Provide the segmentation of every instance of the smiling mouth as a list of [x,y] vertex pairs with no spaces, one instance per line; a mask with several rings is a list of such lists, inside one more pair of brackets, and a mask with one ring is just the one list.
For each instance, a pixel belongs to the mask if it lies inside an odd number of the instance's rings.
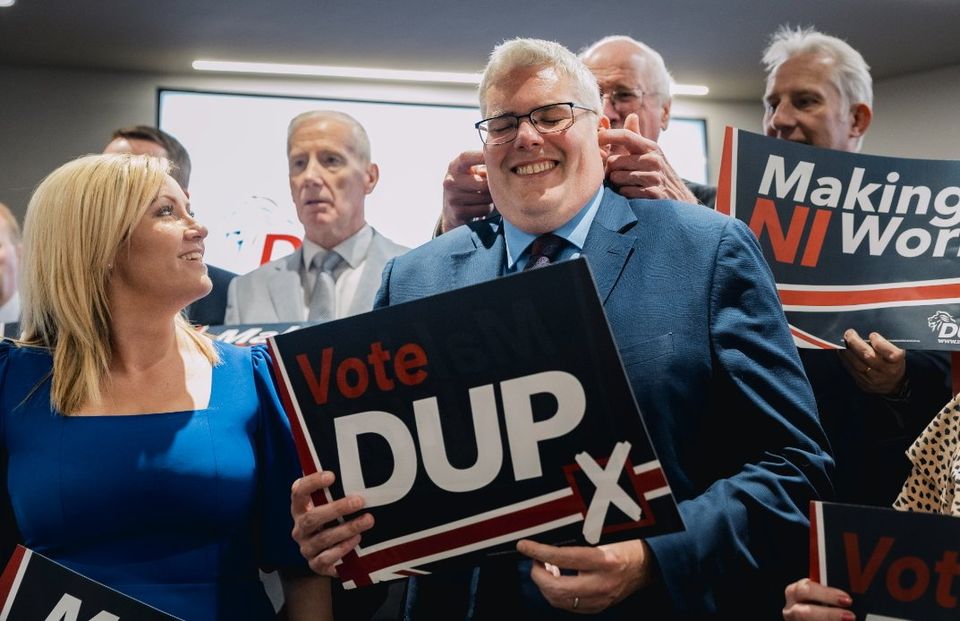
[[521,176],[531,175],[551,170],[557,166],[557,162],[553,161],[545,161],[543,162],[539,162],[517,166],[512,169],[514,173]]
[[203,253],[198,251],[182,255],[180,258],[187,261],[202,261],[203,257]]

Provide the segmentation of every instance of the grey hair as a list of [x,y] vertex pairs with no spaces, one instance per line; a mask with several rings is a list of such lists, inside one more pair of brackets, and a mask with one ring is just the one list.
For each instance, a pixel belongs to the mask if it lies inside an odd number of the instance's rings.
[[797,55],[814,54],[824,57],[832,61],[831,81],[844,99],[846,106],[862,103],[872,107],[873,98],[872,81],[869,66],[859,52],[843,40],[820,32],[811,27],[795,29],[785,25],[777,29],[763,55],[763,62],[769,78],[784,62]]
[[365,129],[357,120],[348,114],[342,112],[330,110],[314,110],[299,114],[290,121],[287,134],[287,152],[289,152],[293,135],[302,125],[311,122],[323,120],[333,120],[341,122],[351,127],[354,135],[357,155],[366,163],[371,162],[371,150],[369,138]]
[[596,79],[582,61],[569,50],[557,42],[537,39],[517,38],[499,44],[492,52],[481,81],[479,89],[479,101],[482,115],[486,117],[486,94],[492,83],[496,82],[515,70],[525,68],[552,67],[559,75],[571,78],[580,101],[576,102],[595,111],[598,115],[602,113],[602,104]]
[[636,48],[636,53],[640,54],[647,60],[652,83],[646,86],[655,90],[649,94],[658,94],[663,102],[671,101],[671,86],[673,79],[666,66],[661,54],[649,46],[631,37],[623,35],[611,35],[603,38],[591,44],[579,54],[579,59],[584,60],[602,46],[613,43],[626,43]]

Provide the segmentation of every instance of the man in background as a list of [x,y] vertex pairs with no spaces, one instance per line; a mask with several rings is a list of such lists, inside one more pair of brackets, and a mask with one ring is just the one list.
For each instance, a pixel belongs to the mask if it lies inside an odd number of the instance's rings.
[[[851,329],[843,334],[848,348],[838,353],[803,349],[800,354],[816,397],[821,419],[833,447],[837,466],[836,488],[837,500],[849,503],[890,506],[911,467],[903,453],[926,424],[951,397],[949,357],[941,352],[904,351],[876,332],[864,336]],[[768,73],[764,103],[763,127],[768,136],[841,151],[858,152],[872,119],[872,79],[863,56],[843,40],[809,29],[782,28],[774,34],[762,58]]]
[[375,188],[379,178],[379,167],[371,161],[370,143],[365,129],[349,115],[333,111],[310,111],[295,117],[288,127],[287,152],[291,195],[304,230],[302,246],[290,255],[270,262],[234,280],[229,289],[226,319],[228,324],[328,321],[372,310],[374,294],[380,286],[382,270],[387,260],[408,250],[375,231],[365,220],[365,199]]
[[[581,53],[580,57],[597,79],[602,94],[603,114],[610,120],[610,128],[601,130],[599,136],[600,144],[609,145],[611,150],[606,163],[606,182],[626,198],[670,199],[695,204],[713,206],[717,188],[685,180],[676,173],[657,144],[660,133],[668,128],[672,100],[670,90],[672,79],[660,54],[645,44],[625,36],[608,36],[592,44]],[[492,201],[488,190],[482,152],[470,151],[461,154],[451,162],[444,180],[443,211],[435,234],[446,232],[464,223],[490,214]]]
[[[191,171],[191,161],[188,153],[181,143],[171,135],[159,129],[144,124],[115,130],[103,153],[125,153],[161,157],[170,161],[172,165],[171,175],[189,196],[188,189]],[[236,274],[207,264],[208,274],[213,283],[213,288],[209,294],[188,306],[184,311],[190,321],[199,325],[220,325],[224,323],[228,286]]]
[[18,337],[18,324],[20,316],[20,302],[17,279],[21,250],[20,231],[16,218],[10,209],[0,202],[0,336]]

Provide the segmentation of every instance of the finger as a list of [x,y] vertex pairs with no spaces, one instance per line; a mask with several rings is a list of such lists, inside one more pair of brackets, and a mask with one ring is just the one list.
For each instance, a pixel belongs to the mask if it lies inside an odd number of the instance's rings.
[[582,546],[560,547],[542,544],[529,540],[520,540],[515,548],[522,554],[542,563],[549,563],[563,569],[591,571],[602,567],[604,557],[603,553],[595,548]]
[[332,577],[336,577],[338,573],[336,567],[340,560],[358,545],[361,539],[359,534],[332,547],[325,549],[321,552],[312,556],[303,555],[310,567],[315,573]]
[[291,487],[291,514],[296,519],[298,515],[305,513],[313,506],[312,497],[314,493],[326,488],[333,484],[335,480],[334,473],[327,471],[322,471],[313,473],[296,480]]
[[478,175],[466,173],[459,173],[454,175],[449,174],[444,178],[443,187],[445,192],[466,193],[471,193],[475,194],[482,193],[489,193],[489,188],[486,178]]
[[905,359],[905,351],[892,343],[880,334],[876,332],[872,332],[869,336],[870,343],[873,349],[884,362],[896,365]]
[[462,174],[471,173],[473,167],[484,164],[484,159],[482,151],[465,151],[460,154],[450,162],[448,169],[448,173],[453,174]]
[[852,329],[848,329],[844,334],[844,339],[846,343],[848,352],[854,356],[853,360],[859,361],[863,365],[868,365],[876,359],[876,354],[870,344],[863,340],[856,331]]
[[819,604],[841,607],[848,607],[852,604],[852,600],[848,594],[842,590],[826,586],[812,580],[806,578],[788,585],[785,591],[785,599],[788,606],[798,603]]
[[623,126],[624,129],[635,133],[639,135],[641,134],[640,129],[640,123],[638,114],[634,113],[630,113],[624,121]]
[[295,526],[292,533],[294,539],[300,546],[300,551],[303,556],[308,559],[319,555],[328,549],[340,546],[343,542],[360,536],[362,532],[369,530],[374,524],[374,520],[371,514],[365,514],[343,523],[343,524],[315,531],[304,532]]
[[631,132],[625,129],[605,129],[598,132],[598,139],[601,146],[611,146],[615,153],[619,149],[632,154],[643,154],[657,151],[659,148],[656,142],[650,141],[638,133]]
[[345,516],[355,513],[364,507],[363,497],[352,495],[337,500],[313,507],[308,511],[295,517],[295,525],[306,535],[321,530],[324,526],[339,520]]

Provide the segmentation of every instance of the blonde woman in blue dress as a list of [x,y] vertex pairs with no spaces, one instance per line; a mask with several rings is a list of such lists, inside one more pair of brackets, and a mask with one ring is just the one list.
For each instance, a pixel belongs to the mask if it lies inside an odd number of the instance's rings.
[[168,173],[167,161],[145,156],[109,155],[83,157],[58,168],[41,183],[28,206],[24,229],[22,342],[0,342],[0,439],[7,468],[6,488],[22,540],[27,546],[109,586],[185,620],[272,619],[275,613],[258,579],[258,568],[281,569],[288,619],[329,619],[329,583],[308,574],[290,536],[289,489],[299,473],[295,450],[270,377],[269,358],[263,349],[242,349],[213,342],[195,332],[182,316],[181,309],[211,291],[203,257],[206,229],[194,217],[185,194]]

